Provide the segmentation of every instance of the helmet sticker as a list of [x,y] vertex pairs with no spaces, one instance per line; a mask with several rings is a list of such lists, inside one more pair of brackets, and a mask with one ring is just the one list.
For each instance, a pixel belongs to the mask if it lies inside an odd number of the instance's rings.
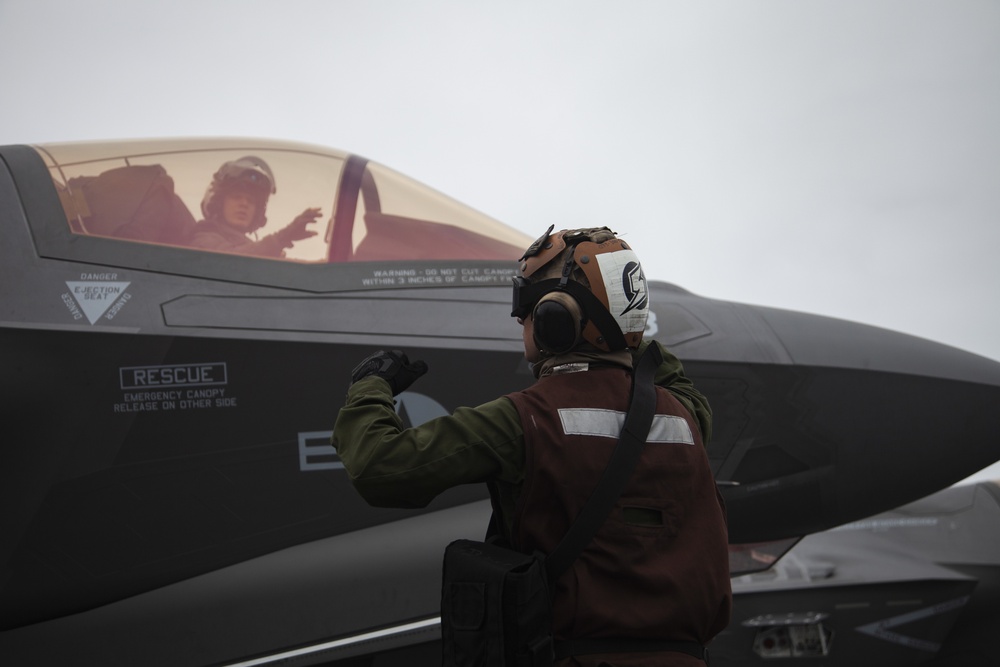
[[622,282],[625,296],[629,300],[629,304],[622,314],[636,308],[643,309],[647,308],[648,302],[648,295],[646,289],[646,282],[641,267],[638,262],[629,262],[624,268],[622,276]]
[[630,250],[620,250],[615,252],[603,253],[596,255],[608,296],[610,311],[624,334],[644,331],[648,313],[648,295],[646,281],[636,254]]

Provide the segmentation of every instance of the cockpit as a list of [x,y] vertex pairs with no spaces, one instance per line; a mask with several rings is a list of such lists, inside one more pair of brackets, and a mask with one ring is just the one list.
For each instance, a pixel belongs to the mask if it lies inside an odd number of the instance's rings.
[[[35,145],[50,172],[71,234],[224,254],[238,254],[297,263],[370,262],[437,260],[515,260],[532,240],[522,233],[386,167],[355,155],[310,145],[271,141],[230,139],[166,140]],[[243,210],[236,201],[237,191],[244,193]]]

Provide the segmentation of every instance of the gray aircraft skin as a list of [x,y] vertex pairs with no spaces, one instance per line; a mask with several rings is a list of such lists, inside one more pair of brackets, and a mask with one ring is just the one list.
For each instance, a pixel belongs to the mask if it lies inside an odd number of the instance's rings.
[[[509,316],[514,261],[532,239],[365,158],[315,146],[259,140],[203,139],[0,147],[0,365],[7,435],[0,457],[0,663],[24,665],[354,665],[436,664],[441,556],[449,540],[483,536],[489,512],[485,489],[463,486],[414,511],[369,508],[354,492],[327,439],[354,365],[375,348],[398,348],[428,362],[431,371],[397,401],[404,422],[416,423],[520,389],[533,381],[522,354],[520,329]],[[1000,363],[947,346],[863,324],[705,298],[668,283],[648,282],[652,316],[645,335],[669,346],[713,405],[715,430],[708,452],[728,505],[734,574],[768,567],[800,537],[862,519],[932,494],[1000,459]],[[221,163],[247,155],[260,156],[273,167],[278,189],[268,203],[265,237],[309,205],[324,208],[318,235],[275,259],[195,249],[186,244],[208,182]],[[721,665],[761,659],[745,641],[767,623],[747,627],[744,611],[791,614],[785,626],[829,626],[845,614],[785,603],[800,591],[735,579],[738,597],[733,625],[717,642]],[[949,596],[971,590],[970,578],[927,566]],[[837,626],[827,663],[854,645]],[[801,542],[786,563],[808,558],[809,541]],[[899,599],[937,600],[936,593],[904,594]]]
[[930,667],[990,667],[1000,664],[1000,525],[1000,486],[994,481],[948,488],[901,508],[805,537],[767,571],[733,577],[734,617],[729,627],[714,640],[711,650],[712,664],[739,667],[771,663],[777,665],[875,665],[889,667],[920,664]]

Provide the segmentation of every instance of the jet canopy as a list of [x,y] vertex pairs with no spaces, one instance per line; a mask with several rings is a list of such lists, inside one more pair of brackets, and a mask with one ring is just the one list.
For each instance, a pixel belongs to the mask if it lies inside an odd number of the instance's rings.
[[[531,238],[408,177],[358,156],[313,145],[261,140],[221,139],[164,140],[35,145],[49,170],[72,234],[118,239],[131,242],[186,247],[194,250],[253,255],[294,262],[379,262],[409,260],[516,260]],[[307,227],[316,235],[288,240],[273,253],[262,251],[262,246],[211,244],[198,241],[203,228],[203,201],[219,169],[248,158],[262,162],[272,175],[274,189],[254,206],[267,209],[264,227],[246,232],[247,240],[252,243],[279,232],[307,209],[319,209],[318,218]]]

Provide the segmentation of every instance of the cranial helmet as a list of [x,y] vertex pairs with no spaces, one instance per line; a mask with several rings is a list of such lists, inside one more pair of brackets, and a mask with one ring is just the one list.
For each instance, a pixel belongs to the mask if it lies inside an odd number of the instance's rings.
[[249,191],[255,198],[257,206],[251,231],[261,228],[266,222],[266,206],[268,197],[276,192],[276,185],[273,173],[267,163],[261,158],[254,156],[245,156],[235,160],[223,163],[215,173],[200,206],[205,219],[222,218],[222,201],[225,194],[241,189]]
[[536,343],[543,354],[559,354],[569,351],[585,341],[600,350],[607,352],[637,347],[642,340],[649,309],[646,281],[636,254],[607,227],[553,232],[554,224],[525,251],[520,260],[520,275],[513,279],[512,317],[524,318],[532,314]]

